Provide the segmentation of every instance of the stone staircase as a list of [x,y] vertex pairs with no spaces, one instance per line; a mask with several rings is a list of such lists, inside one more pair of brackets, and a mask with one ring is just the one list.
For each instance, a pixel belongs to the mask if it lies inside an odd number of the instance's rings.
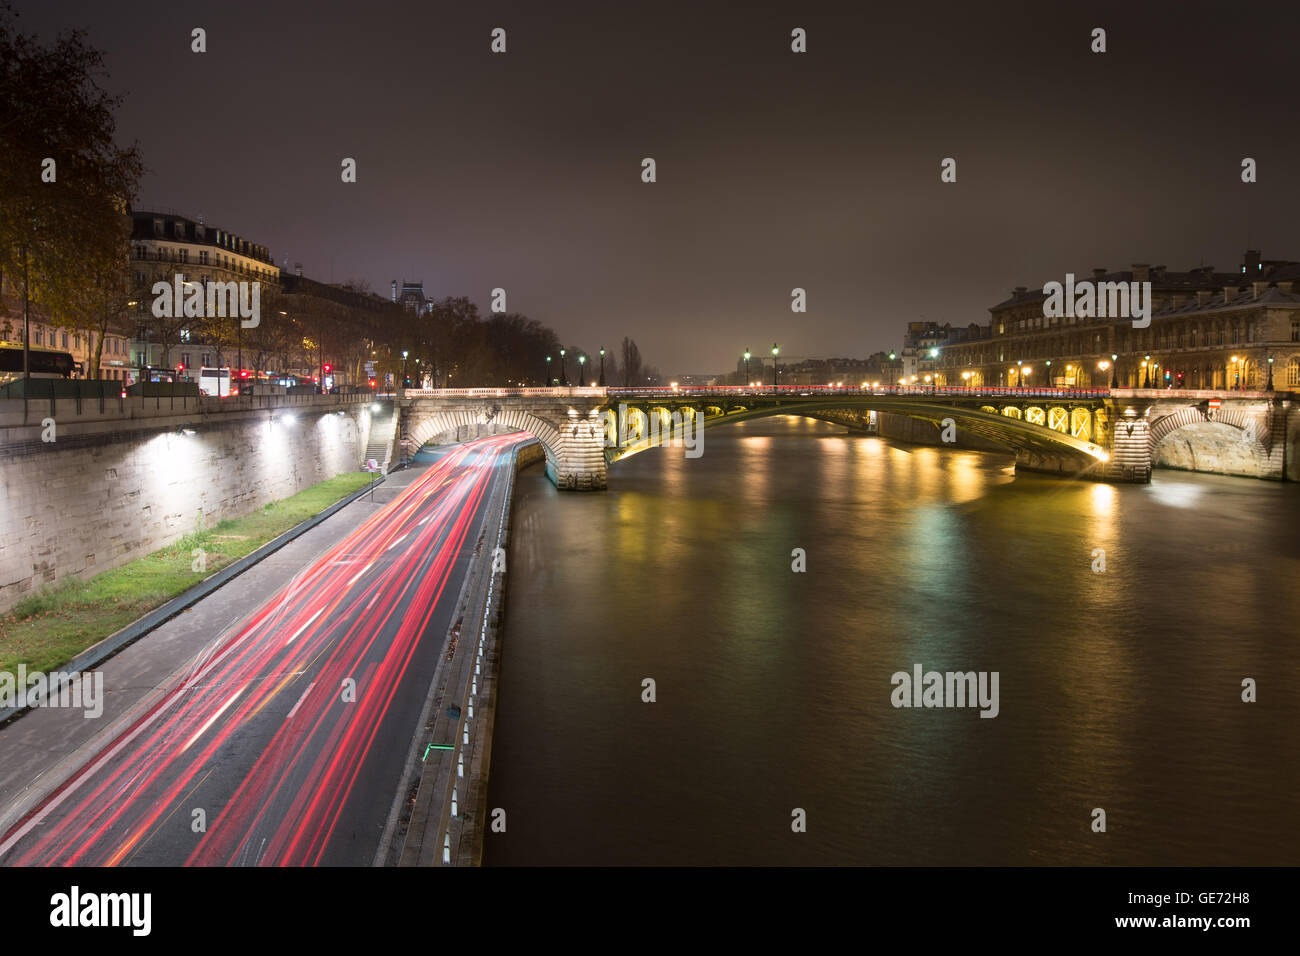
[[381,411],[372,412],[368,441],[363,458],[363,464],[372,459],[379,463],[379,474],[385,474],[389,470],[397,427],[397,411],[396,404],[390,401],[381,403]]

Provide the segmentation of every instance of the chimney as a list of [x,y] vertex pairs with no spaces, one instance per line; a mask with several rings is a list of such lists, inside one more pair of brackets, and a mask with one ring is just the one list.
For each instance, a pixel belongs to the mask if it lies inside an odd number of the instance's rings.
[[1270,283],[1266,281],[1255,281],[1251,283],[1253,291],[1253,298],[1258,299],[1266,290],[1269,287]]
[[1095,281],[1103,279],[1107,272],[1107,268],[1101,267],[1103,268],[1093,268],[1092,271],[1093,278]]
[[1284,293],[1288,294],[1292,293],[1294,283],[1291,281],[1280,281],[1276,283],[1279,290]]
[[1227,304],[1231,303],[1232,299],[1238,294],[1238,288],[1231,286],[1223,286],[1223,293],[1224,303]]
[[1244,255],[1243,264],[1243,272],[1248,278],[1252,278],[1258,275],[1261,271],[1261,254],[1259,250],[1247,250]]
[[1150,268],[1149,264],[1141,263],[1136,263],[1132,265],[1133,282],[1148,282],[1150,278]]
[[1210,300],[1213,293],[1207,290],[1200,290],[1196,292],[1198,306],[1205,306]]
[[1027,291],[1027,287],[1023,286],[1016,286],[1013,292],[1013,297],[1018,298],[1021,296]]

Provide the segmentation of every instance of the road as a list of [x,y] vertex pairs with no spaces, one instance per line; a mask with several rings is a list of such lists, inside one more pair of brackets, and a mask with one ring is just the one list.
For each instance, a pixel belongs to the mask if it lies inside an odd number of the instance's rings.
[[1,865],[370,865],[396,794],[403,767],[459,596],[460,586],[496,483],[509,479],[512,450],[530,439],[518,434],[482,439],[451,448],[400,496],[308,566],[287,586],[210,644],[162,694],[127,715],[97,741],[80,766],[0,838]]

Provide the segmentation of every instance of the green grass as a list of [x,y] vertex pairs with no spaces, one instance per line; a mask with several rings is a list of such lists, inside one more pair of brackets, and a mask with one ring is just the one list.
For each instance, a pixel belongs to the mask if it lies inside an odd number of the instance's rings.
[[[344,473],[241,518],[223,520],[211,528],[196,531],[172,545],[88,579],[69,578],[20,602],[0,619],[0,671],[13,671],[21,662],[29,670],[51,671],[66,663],[76,655],[286,531],[370,482],[368,473]],[[206,566],[200,573],[192,569],[195,548],[205,551]]]

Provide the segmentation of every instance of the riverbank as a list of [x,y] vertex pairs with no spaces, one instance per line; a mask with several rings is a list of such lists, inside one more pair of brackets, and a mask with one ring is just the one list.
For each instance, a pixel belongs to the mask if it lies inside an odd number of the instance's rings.
[[29,672],[54,670],[164,604],[367,485],[372,477],[366,473],[344,473],[319,483],[241,518],[224,520],[207,529],[197,529],[174,544],[88,579],[69,579],[21,601],[0,619],[0,671],[14,670],[22,663]]
[[521,470],[544,459],[541,443],[533,442],[516,451],[508,480],[495,490],[475,546],[475,561],[462,586],[455,615],[444,645],[446,649],[435,673],[421,720],[375,864],[409,866],[478,866],[482,861],[486,826],[505,826],[504,816],[490,822],[487,799],[500,663],[500,644],[515,484]]

